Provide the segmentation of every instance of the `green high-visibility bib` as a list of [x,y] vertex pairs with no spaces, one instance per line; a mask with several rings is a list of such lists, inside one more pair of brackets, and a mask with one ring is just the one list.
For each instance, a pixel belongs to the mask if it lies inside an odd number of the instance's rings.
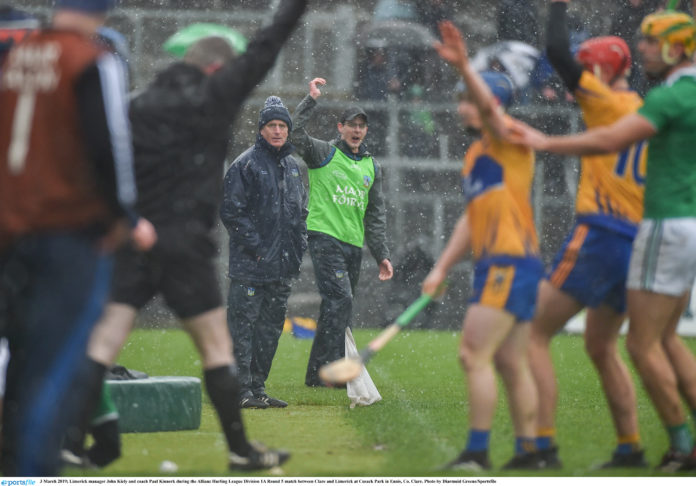
[[368,193],[374,181],[375,171],[372,156],[363,157],[358,160],[352,159],[338,149],[334,149],[329,162],[321,167],[309,170],[309,182],[310,186],[308,207],[307,230],[327,234],[352,245],[362,247],[364,240],[364,226],[363,221],[368,201]]

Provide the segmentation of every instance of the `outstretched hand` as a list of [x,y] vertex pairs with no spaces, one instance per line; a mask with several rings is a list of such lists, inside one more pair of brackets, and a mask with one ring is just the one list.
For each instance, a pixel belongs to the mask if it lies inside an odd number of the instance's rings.
[[545,150],[546,143],[548,139],[548,136],[540,131],[523,122],[515,119],[509,130],[507,131],[506,138],[509,142],[526,146],[535,150]]
[[311,80],[309,84],[309,94],[313,99],[317,99],[321,94],[321,92],[317,86],[318,84],[322,86],[326,84],[326,79],[317,77]]
[[469,60],[466,44],[459,29],[450,21],[441,21],[439,26],[442,42],[437,42],[432,45],[442,59],[454,66],[462,64],[467,64]]

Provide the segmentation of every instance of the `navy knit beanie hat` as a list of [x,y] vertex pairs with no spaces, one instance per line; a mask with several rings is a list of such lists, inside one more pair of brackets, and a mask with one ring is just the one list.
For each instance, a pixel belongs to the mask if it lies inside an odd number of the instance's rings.
[[104,13],[113,8],[116,0],[55,0],[54,4],[54,8],[59,9],[66,9],[80,11],[93,14]]
[[288,110],[285,106],[280,98],[276,96],[270,96],[265,100],[264,108],[260,111],[260,115],[258,127],[260,131],[266,124],[272,120],[280,120],[285,122],[288,126],[288,130],[292,131],[292,120]]

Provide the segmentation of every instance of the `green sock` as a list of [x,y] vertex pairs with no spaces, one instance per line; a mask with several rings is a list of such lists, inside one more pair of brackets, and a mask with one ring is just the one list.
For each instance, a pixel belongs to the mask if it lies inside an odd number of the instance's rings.
[[693,439],[689,429],[686,423],[675,426],[668,426],[667,429],[669,435],[671,448],[678,452],[689,454],[693,448]]

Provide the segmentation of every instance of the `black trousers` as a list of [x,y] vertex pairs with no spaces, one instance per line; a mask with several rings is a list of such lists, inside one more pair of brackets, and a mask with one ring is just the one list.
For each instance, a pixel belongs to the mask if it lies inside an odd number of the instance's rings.
[[313,263],[316,281],[321,298],[320,312],[315,336],[309,358],[305,381],[306,385],[311,386],[322,385],[317,372],[321,366],[345,356],[345,329],[351,325],[353,298],[359,278],[362,255],[362,248],[342,242],[328,235],[310,232],[308,240],[310,255]]
[[265,382],[269,374],[280,336],[281,336],[287,311],[287,303],[291,290],[290,281],[277,281],[265,283],[252,283],[231,279],[228,297],[227,322],[233,341],[234,356],[237,364],[242,398],[251,395],[257,396],[265,393]]

